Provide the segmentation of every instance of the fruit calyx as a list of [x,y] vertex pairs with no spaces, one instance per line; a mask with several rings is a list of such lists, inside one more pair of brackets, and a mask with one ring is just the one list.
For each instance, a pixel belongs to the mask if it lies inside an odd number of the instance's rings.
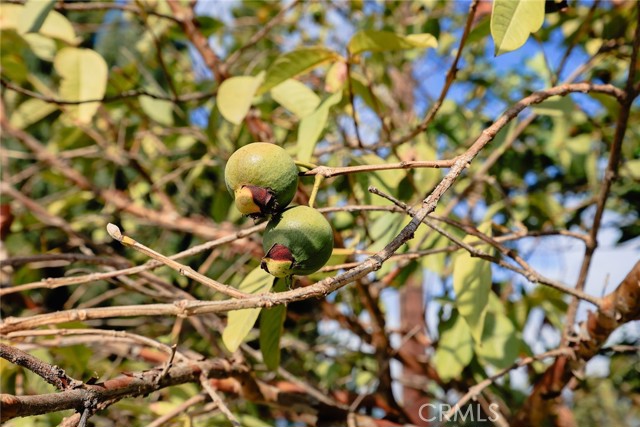
[[259,218],[277,211],[278,207],[277,199],[272,189],[251,185],[244,185],[235,190],[235,202],[237,207],[240,212],[253,218]]
[[276,277],[281,278],[289,276],[295,264],[295,259],[289,248],[283,245],[275,243],[263,258],[261,262],[261,268],[270,274]]

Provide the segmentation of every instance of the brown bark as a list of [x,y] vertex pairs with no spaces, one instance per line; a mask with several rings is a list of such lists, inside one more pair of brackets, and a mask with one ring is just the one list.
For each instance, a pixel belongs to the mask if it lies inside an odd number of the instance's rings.
[[564,356],[558,358],[545,372],[535,385],[531,394],[523,407],[516,416],[514,424],[522,427],[546,425],[557,421],[557,409],[558,403],[555,399],[574,376],[574,372],[579,372],[590,359],[598,352],[609,336],[616,328],[630,321],[640,319],[640,262],[639,260],[615,290],[603,298],[600,311],[589,313],[588,320],[581,325],[580,335],[569,345],[575,352],[575,358]]
[[[421,283],[408,282],[403,288],[401,294],[402,331],[408,331],[412,329],[417,325],[421,325],[425,331],[426,327],[424,317],[423,295]],[[427,426],[430,424],[423,420],[419,416],[421,406],[429,403],[429,399],[418,389],[411,387],[405,386],[403,390],[403,402],[405,411],[409,417],[411,422],[419,426]],[[404,354],[412,356],[412,359],[420,359],[420,356],[425,356],[425,348],[415,339],[410,339],[404,344],[402,349]],[[417,366],[414,366],[405,364],[403,368],[403,376],[425,376],[425,372]]]

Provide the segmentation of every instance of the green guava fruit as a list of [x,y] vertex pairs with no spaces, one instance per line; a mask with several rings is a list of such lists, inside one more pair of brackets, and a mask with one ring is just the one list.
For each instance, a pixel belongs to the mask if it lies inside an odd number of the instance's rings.
[[284,149],[274,144],[262,142],[255,142],[242,147],[233,153],[228,160],[225,169],[225,182],[228,190],[234,197],[236,207],[242,214],[257,218],[277,213],[290,204],[296,192],[298,181],[298,170],[293,160]]
[[330,258],[333,248],[333,232],[330,224],[320,212],[308,206],[293,206],[272,217],[265,230],[263,237],[263,248],[266,253],[261,262],[261,267],[275,277],[288,277],[294,275],[308,275],[320,269]]

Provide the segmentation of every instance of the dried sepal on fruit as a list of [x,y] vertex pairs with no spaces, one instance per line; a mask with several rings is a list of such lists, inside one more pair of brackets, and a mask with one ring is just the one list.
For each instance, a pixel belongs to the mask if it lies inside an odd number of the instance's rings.
[[296,191],[298,182],[298,170],[293,160],[284,149],[274,144],[262,142],[255,142],[242,147],[233,153],[227,162],[225,169],[225,182],[228,190],[234,197],[236,206],[241,213],[256,218],[260,218],[277,213],[288,206],[292,201]]
[[280,214],[271,218],[265,230],[263,238],[263,247],[266,253],[261,263],[262,269],[277,277],[286,277],[294,275],[308,275],[318,270],[325,265],[331,255],[333,248],[333,231],[329,223],[319,211],[307,206],[294,206],[285,210]]

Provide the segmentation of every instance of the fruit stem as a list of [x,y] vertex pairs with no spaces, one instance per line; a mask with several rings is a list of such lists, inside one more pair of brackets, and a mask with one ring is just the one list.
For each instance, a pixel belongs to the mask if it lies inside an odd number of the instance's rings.
[[295,165],[309,170],[315,169],[318,166],[312,163],[296,160],[294,160]]
[[293,287],[294,280],[293,276],[287,276],[285,279],[285,281],[286,289],[291,290]]
[[324,179],[324,175],[316,174],[315,177],[314,184],[309,200],[309,207],[313,208],[315,203],[316,195],[317,197],[318,190],[321,184]]

